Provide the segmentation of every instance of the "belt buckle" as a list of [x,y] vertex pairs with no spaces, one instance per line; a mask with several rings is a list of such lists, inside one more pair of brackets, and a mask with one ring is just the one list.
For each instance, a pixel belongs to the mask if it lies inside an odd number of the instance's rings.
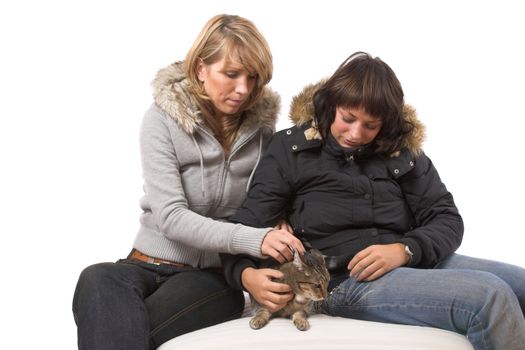
[[161,264],[158,262],[156,262],[154,258],[148,256],[147,259],[147,263],[153,264],[158,266]]

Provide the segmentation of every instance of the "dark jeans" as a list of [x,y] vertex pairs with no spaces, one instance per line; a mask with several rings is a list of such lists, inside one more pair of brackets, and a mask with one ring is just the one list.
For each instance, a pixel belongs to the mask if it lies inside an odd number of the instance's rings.
[[78,346],[80,350],[123,349],[128,350],[141,349],[154,349],[170,339],[185,333],[240,317],[244,306],[244,300],[242,292],[229,287],[222,274],[215,271],[173,267],[168,265],[156,265],[126,259],[113,263],[101,263],[87,267],[81,274],[75,290],[73,305],[74,318],[78,328]]

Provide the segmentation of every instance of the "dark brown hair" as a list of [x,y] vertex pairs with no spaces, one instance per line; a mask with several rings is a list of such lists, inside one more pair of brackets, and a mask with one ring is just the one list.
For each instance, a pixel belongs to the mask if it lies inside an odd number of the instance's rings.
[[404,94],[400,83],[392,69],[380,59],[363,52],[356,52],[346,59],[335,72],[319,89],[314,96],[315,119],[319,132],[325,141],[330,133],[330,127],[334,120],[337,107],[350,108],[362,108],[372,116],[380,118],[382,122],[381,130],[373,142],[377,152],[381,154],[388,154],[401,150],[406,135],[411,132],[413,125],[404,118],[403,110],[404,102]]

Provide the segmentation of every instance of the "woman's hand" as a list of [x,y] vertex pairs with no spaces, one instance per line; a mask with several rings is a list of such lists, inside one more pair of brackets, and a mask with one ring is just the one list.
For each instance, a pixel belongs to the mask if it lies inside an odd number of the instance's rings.
[[272,279],[284,277],[283,276],[282,272],[274,269],[255,269],[251,267],[244,269],[241,275],[241,282],[245,289],[250,293],[251,297],[255,298],[259,304],[265,307],[273,313],[281,309],[292,299],[294,295],[289,285],[281,283],[275,282]]
[[409,258],[405,252],[403,243],[394,243],[393,244],[379,245],[373,245],[366,248],[356,254],[348,264],[348,268],[351,277],[355,277],[359,281],[371,281],[376,279],[388,272],[398,267],[405,265],[409,260]]
[[263,240],[261,247],[261,251],[262,255],[269,256],[281,263],[293,260],[294,251],[298,251],[301,255],[305,253],[305,248],[300,240],[287,230],[279,229],[274,229],[267,233]]

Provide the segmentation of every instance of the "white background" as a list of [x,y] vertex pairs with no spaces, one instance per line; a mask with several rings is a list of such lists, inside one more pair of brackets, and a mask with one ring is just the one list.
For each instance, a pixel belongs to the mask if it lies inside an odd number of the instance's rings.
[[404,88],[407,102],[415,106],[428,131],[425,151],[432,158],[464,217],[466,231],[460,253],[500,260],[525,266],[523,247],[523,146],[525,61],[523,12],[516,1],[232,1],[14,1],[0,4],[0,159],[1,277],[2,349],[8,344],[17,348],[75,349],[76,331],[70,306],[78,273],[88,264],[119,259],[129,252],[137,229],[142,182],[137,135],[142,115],[152,101],[150,83],[157,70],[183,57],[207,19],[218,13],[238,14],[253,20],[266,37],[274,53],[274,78],[270,85],[282,95],[283,104],[278,129],[289,126],[287,118],[290,98],[306,84],[330,75],[349,54],[362,49],[380,57],[394,69]]

